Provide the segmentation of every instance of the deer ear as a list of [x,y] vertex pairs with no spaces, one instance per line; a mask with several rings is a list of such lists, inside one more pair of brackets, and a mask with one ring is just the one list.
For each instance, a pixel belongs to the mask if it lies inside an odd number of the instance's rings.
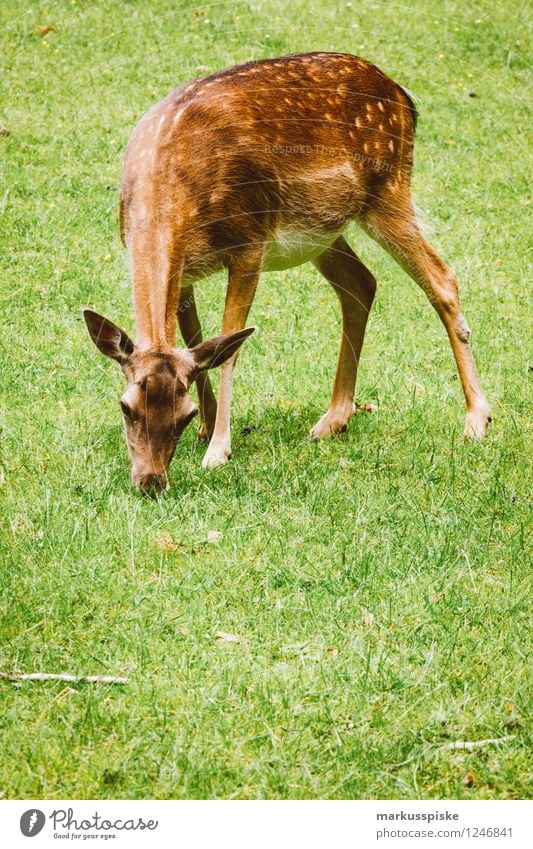
[[83,314],[89,333],[94,343],[101,353],[123,365],[129,357],[134,352],[134,344],[127,334],[112,322],[92,310],[84,309]]
[[229,334],[224,334],[213,337],[199,344],[190,350],[195,362],[194,369],[194,378],[198,372],[220,366],[236,352],[244,341],[247,338],[255,331],[256,327],[249,327],[242,330]]

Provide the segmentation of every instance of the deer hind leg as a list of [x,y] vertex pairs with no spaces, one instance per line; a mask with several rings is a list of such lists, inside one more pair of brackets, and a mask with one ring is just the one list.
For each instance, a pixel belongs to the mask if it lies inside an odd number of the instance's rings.
[[[202,341],[202,333],[195,302],[193,287],[187,287],[180,290],[177,315],[181,334],[187,347],[193,347]],[[207,371],[200,373],[196,379],[201,421],[198,433],[198,440],[207,441],[213,433],[215,422],[217,406],[215,398]]]
[[464,434],[465,438],[483,438],[490,420],[490,410],[480,382],[469,343],[470,330],[460,310],[457,279],[452,269],[445,264],[425,240],[417,224],[414,212],[410,206],[403,211],[376,208],[361,222],[366,232],[382,245],[424,291],[445,326],[455,358],[465,397],[467,410]]
[[[242,252],[230,268],[222,326],[222,333],[232,333],[244,328],[255,293],[261,268],[263,250],[254,247]],[[213,468],[226,463],[231,455],[230,409],[231,405],[233,373],[238,352],[220,366],[220,379],[219,396],[214,431],[202,464],[204,468]]]
[[370,271],[363,265],[342,236],[330,248],[314,260],[314,264],[332,286],[340,301],[342,313],[342,336],[333,391],[329,409],[309,433],[313,438],[327,438],[346,429],[348,423],[355,410],[353,403],[357,371],[367,320],[376,290],[376,281]]

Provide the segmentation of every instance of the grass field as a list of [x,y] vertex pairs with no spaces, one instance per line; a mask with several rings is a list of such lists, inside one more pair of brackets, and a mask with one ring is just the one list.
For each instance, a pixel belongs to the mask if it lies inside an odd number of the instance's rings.
[[[527,794],[528,510],[527,363],[528,123],[527,5],[522,2],[335,2],[312,0],[203,3],[58,0],[1,3],[0,158],[0,312],[0,542],[2,605],[0,671],[127,675],[130,686],[0,681],[0,792],[4,797],[81,798],[519,798]],[[348,239],[380,281],[359,375],[357,401],[377,403],[380,412],[355,416],[346,435],[328,443],[310,444],[305,435],[328,405],[340,336],[339,305],[312,265],[263,276],[250,318],[260,329],[245,345],[235,377],[232,463],[210,474],[200,469],[204,448],[187,430],[171,467],[172,488],[165,500],[145,500],[132,491],[118,402],[123,381],[118,368],[95,352],[80,315],[89,305],[131,331],[133,322],[127,266],[118,235],[117,208],[122,152],[135,122],[150,105],[186,79],[244,60],[312,49],[341,50],[364,55],[417,95],[420,109],[413,190],[431,241],[457,272],[479,370],[494,413],[486,442],[463,444],[463,397],[444,330],[422,294],[397,266],[354,227]],[[225,280],[219,275],[199,286],[197,299],[206,334],[219,331]],[[473,752],[449,749],[450,742],[499,739]],[[219,630],[240,636],[240,643],[216,639]]]

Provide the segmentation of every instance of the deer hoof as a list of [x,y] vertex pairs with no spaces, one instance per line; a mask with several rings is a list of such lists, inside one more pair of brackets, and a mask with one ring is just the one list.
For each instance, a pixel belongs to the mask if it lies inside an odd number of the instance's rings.
[[488,411],[483,410],[478,412],[471,412],[467,413],[465,423],[464,438],[470,440],[484,438],[488,425],[491,421],[491,417]]
[[327,412],[310,431],[310,438],[313,440],[330,438],[346,431],[348,423],[355,410],[354,406],[348,414],[331,411]]
[[202,463],[203,469],[212,469],[223,465],[227,463],[231,455],[231,451],[230,447],[223,444],[214,444],[211,442],[203,459]]
[[198,429],[196,438],[198,442],[203,443],[208,443],[211,437],[207,429],[206,425],[202,422]]

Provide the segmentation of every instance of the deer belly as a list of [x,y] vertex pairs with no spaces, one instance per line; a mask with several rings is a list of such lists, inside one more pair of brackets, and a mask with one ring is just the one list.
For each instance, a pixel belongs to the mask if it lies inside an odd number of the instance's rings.
[[275,271],[282,270],[300,265],[317,257],[325,251],[338,237],[341,231],[325,235],[321,234],[314,234],[289,228],[281,229],[276,230],[266,243],[262,266],[262,271]]

